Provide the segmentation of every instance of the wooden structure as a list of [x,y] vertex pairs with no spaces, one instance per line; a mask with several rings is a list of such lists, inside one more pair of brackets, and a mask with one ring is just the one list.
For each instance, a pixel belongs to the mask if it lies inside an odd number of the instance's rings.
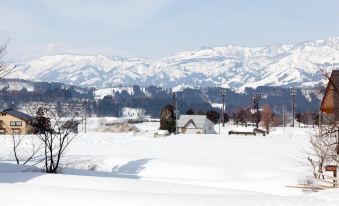
[[239,135],[243,135],[247,136],[248,135],[252,135],[256,136],[258,134],[262,134],[260,135],[266,136],[266,132],[260,129],[256,128],[254,128],[253,131],[236,131],[232,130],[227,133],[230,135],[234,134]]
[[333,172],[333,187],[336,187],[337,186],[337,182],[336,177],[337,179],[337,165],[326,165],[325,167],[325,171]]
[[34,118],[26,114],[16,110],[12,109],[7,109],[0,112],[0,134],[6,134],[4,135],[13,134],[17,134],[21,135],[33,133],[34,129],[32,125],[35,120]]
[[320,106],[321,113],[329,114],[333,115],[333,120],[335,121],[339,121],[339,70],[333,70],[329,79],[329,81],[326,88],[325,94],[321,103],[321,108]]
[[239,135],[243,135],[247,136],[248,135],[252,135],[256,136],[256,133],[255,132],[251,132],[239,131],[234,131],[232,130],[227,133],[230,135],[234,134]]
[[266,132],[264,130],[256,128],[254,128],[253,131],[254,132],[257,134],[263,134],[261,135],[266,136]]
[[334,188],[338,188],[337,167],[338,169],[337,165],[326,165],[325,168],[325,172],[333,172],[333,176],[331,176],[325,173],[320,173],[316,174],[323,178],[317,179],[316,179],[313,177],[309,177],[303,182],[299,182],[299,184],[298,185],[286,186],[286,187],[302,189],[304,191],[316,191],[314,192],[321,190]]

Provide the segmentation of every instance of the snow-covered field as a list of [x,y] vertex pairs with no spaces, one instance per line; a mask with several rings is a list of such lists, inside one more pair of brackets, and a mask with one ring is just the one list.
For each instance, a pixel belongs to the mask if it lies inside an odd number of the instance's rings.
[[194,206],[219,205],[332,205],[339,204],[339,190],[331,189],[314,193],[305,193],[300,190],[286,187],[288,185],[296,185],[299,180],[310,174],[307,168],[300,166],[303,155],[302,150],[307,147],[308,139],[313,128],[296,128],[276,129],[267,136],[228,136],[227,131],[234,128],[230,126],[221,130],[222,134],[206,135],[179,135],[160,138],[152,138],[158,126],[158,122],[136,124],[141,131],[135,134],[131,133],[122,134],[93,132],[95,127],[93,122],[87,134],[80,134],[68,150],[63,162],[64,167],[63,174],[46,174],[38,172],[27,172],[27,167],[16,167],[11,160],[10,150],[11,145],[9,139],[1,136],[0,147],[0,176],[1,206],[14,205],[26,206],[49,205],[79,205],[84,206],[121,205],[125,206],[134,205],[156,206],[171,205],[190,205]]

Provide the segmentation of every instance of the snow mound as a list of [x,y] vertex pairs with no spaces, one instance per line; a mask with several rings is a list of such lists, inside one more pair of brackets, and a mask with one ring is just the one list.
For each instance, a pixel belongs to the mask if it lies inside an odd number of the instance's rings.
[[135,126],[131,124],[127,123],[119,123],[117,124],[101,126],[97,128],[96,129],[97,132],[101,132],[116,133],[131,133],[129,132],[136,133],[141,131]]

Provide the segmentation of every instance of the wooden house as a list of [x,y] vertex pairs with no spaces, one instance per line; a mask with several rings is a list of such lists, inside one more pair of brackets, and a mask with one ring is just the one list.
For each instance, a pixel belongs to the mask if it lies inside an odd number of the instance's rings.
[[0,134],[7,134],[5,135],[12,134],[18,134],[22,135],[32,133],[34,132],[34,129],[32,125],[34,118],[29,115],[13,109],[7,109],[0,112]]

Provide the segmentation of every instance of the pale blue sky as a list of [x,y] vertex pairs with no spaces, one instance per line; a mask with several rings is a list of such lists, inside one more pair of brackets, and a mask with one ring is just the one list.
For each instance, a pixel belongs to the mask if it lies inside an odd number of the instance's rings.
[[26,60],[45,55],[68,53],[95,54],[102,54],[110,56],[145,57],[153,58],[171,55],[178,51],[194,49],[204,46],[221,46],[229,44],[236,44],[246,46],[260,46],[276,43],[291,44],[311,40],[322,39],[339,35],[339,0],[0,0],[0,40],[4,41],[11,37],[7,57],[13,61]]

